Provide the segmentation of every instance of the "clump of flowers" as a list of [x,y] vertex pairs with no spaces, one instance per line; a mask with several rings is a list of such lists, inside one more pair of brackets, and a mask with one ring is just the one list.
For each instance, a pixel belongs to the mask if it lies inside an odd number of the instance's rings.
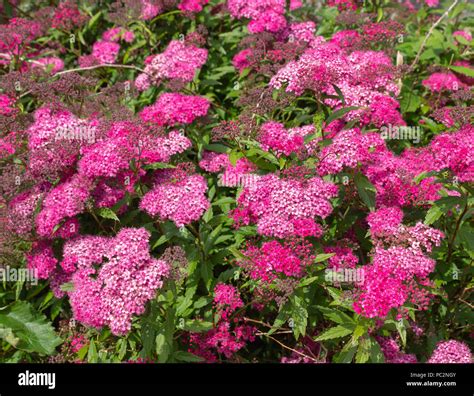
[[143,73],[138,76],[135,84],[140,91],[146,89],[151,85],[158,85],[164,80],[177,80],[185,82],[192,81],[197,69],[204,65],[207,59],[208,51],[205,49],[199,48],[193,45],[188,45],[178,40],[172,40],[163,53],[149,57],[146,62],[146,66]]
[[235,312],[244,305],[239,293],[234,286],[222,284],[218,284],[214,290],[214,304],[218,318],[217,324],[210,330],[204,334],[196,333],[191,333],[189,339],[189,352],[201,357],[210,363],[218,361],[217,354],[221,354],[229,359],[238,351],[246,346],[247,342],[253,342],[255,339],[255,328],[242,322],[242,318]]
[[205,116],[207,113],[210,106],[209,100],[203,97],[197,96],[184,95],[179,93],[163,93],[153,105],[145,107],[141,112],[141,116],[144,121],[156,123],[161,126],[172,126],[176,124],[188,124],[193,122],[196,118]]
[[325,181],[318,177],[314,177],[303,181],[291,178],[283,179],[274,174],[269,174],[259,178],[254,184],[244,188],[238,199],[238,207],[233,211],[232,215],[237,224],[256,224],[258,233],[262,235],[282,238],[295,235],[306,236],[321,236],[322,230],[320,226],[316,221],[316,217],[325,218],[333,211],[329,200],[337,195],[338,189],[334,184]]
[[141,315],[145,309],[145,303],[154,297],[158,289],[162,287],[164,278],[168,275],[169,267],[168,263],[151,257],[148,244],[150,236],[149,232],[143,228],[124,228],[114,237],[110,238],[104,237],[84,236],[67,242],[64,247],[63,255],[65,260],[69,260],[75,263],[75,269],[70,278],[74,290],[68,292],[75,319],[87,325],[99,328],[108,325],[113,333],[117,335],[127,333],[131,328],[132,315]]
[[433,353],[427,363],[472,363],[472,355],[469,347],[465,343],[455,340],[450,340],[446,341],[442,341],[437,344],[435,349]]
[[153,216],[158,216],[162,221],[167,220],[173,220],[178,227],[183,226],[199,219],[204,212],[208,209],[209,203],[205,194],[207,190],[207,181],[200,175],[181,175],[176,172],[165,170],[158,174],[154,187],[149,192],[145,194],[140,203],[140,208]]

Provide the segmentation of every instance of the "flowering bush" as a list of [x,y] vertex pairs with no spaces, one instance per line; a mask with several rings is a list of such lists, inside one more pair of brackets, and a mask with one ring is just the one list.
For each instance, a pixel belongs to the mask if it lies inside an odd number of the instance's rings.
[[0,189],[1,246],[0,323],[2,362],[269,362],[298,363],[385,362],[472,363],[472,295],[474,159],[472,32],[472,3],[454,1],[220,0],[25,1],[2,2],[3,21],[0,31]]

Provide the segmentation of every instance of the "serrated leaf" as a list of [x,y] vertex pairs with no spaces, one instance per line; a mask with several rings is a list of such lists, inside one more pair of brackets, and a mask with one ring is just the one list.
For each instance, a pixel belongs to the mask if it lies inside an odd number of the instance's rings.
[[188,362],[202,362],[206,360],[201,357],[185,351],[176,351],[173,355],[174,358],[179,361]]
[[44,315],[36,311],[30,303],[23,301],[17,301],[0,312],[0,326],[11,329],[15,336],[19,341],[15,347],[28,352],[36,352],[45,355],[52,355],[56,347],[63,342],[56,334],[51,324]]
[[360,109],[360,107],[356,106],[349,106],[351,107],[343,108],[339,109],[332,113],[326,120],[326,124],[330,124],[333,121],[341,118],[348,113],[355,110]]
[[376,190],[372,183],[368,179],[364,174],[358,173],[355,177],[355,182],[359,195],[362,200],[371,211],[375,211],[375,198]]
[[325,253],[323,254],[318,254],[313,262],[316,263],[322,262],[327,260],[331,257],[335,255],[335,253]]
[[335,327],[331,328],[320,335],[314,340],[317,341],[323,341],[332,339],[339,338],[346,336],[352,333],[354,329],[354,326],[344,325],[345,326],[340,325]]
[[108,219],[111,219],[120,222],[119,218],[117,216],[113,210],[109,208],[99,208],[97,211],[97,213],[100,217]]

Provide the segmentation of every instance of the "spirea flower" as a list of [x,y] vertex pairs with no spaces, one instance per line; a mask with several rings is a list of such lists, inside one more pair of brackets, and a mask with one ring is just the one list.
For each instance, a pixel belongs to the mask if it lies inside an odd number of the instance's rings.
[[469,347],[465,343],[455,340],[450,340],[446,341],[442,341],[437,344],[435,349],[432,355],[428,361],[428,363],[472,363],[472,355]]
[[[303,182],[295,179],[281,179],[272,173],[260,178],[253,184],[243,189],[238,199],[238,206],[232,215],[236,223],[248,224],[253,223],[257,224],[257,230],[260,235],[273,236],[281,238],[294,235],[300,235],[300,231],[310,227],[313,236],[321,236],[321,228],[315,222],[316,217],[325,218],[331,213],[332,209],[329,199],[337,195],[338,188],[333,184],[324,181],[318,177],[314,177]],[[307,223],[303,229],[299,228],[301,219]]]
[[144,195],[140,203],[140,208],[148,213],[152,216],[158,216],[162,221],[167,220],[173,220],[178,227],[181,227],[199,219],[209,206],[209,202],[206,197],[207,183],[205,179],[199,175],[190,175],[176,181],[172,177],[166,178],[161,182],[156,183],[153,189]]
[[153,105],[145,107],[141,113],[141,118],[145,121],[152,122],[162,126],[172,126],[176,124],[187,124],[192,123],[195,119],[206,115],[210,106],[210,101],[206,98],[198,96],[185,95],[178,93],[163,93]]
[[154,297],[168,273],[169,267],[166,262],[151,257],[149,250],[149,232],[143,228],[124,228],[114,238],[88,236],[75,239],[65,243],[63,255],[65,259],[73,256],[77,269],[72,276],[73,291],[68,292],[69,297],[75,319],[87,325],[99,328],[108,325],[113,334],[119,335],[126,334],[131,328],[132,317],[143,313],[145,309],[145,303]]

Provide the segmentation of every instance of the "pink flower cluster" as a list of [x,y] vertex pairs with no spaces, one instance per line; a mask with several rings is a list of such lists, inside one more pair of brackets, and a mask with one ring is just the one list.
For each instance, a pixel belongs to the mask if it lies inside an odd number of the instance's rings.
[[352,168],[356,168],[359,163],[366,163],[376,158],[376,155],[386,151],[385,144],[382,138],[377,133],[370,133],[362,134],[359,128],[355,128],[341,131],[336,135],[331,144],[323,148],[319,155],[320,161],[318,170],[321,175],[334,174],[342,171],[345,167]]
[[104,41],[109,42],[117,42],[120,40],[122,40],[128,43],[132,43],[135,38],[135,36],[133,32],[120,27],[115,27],[110,29],[109,29],[103,33],[102,38]]
[[[81,237],[67,242],[64,247],[62,267],[68,269],[74,290],[68,292],[75,319],[87,325],[99,328],[106,325],[110,327],[112,333],[118,335],[127,333],[131,328],[132,315],[141,315],[145,309],[145,303],[154,297],[157,291],[163,284],[163,279],[168,275],[169,267],[166,262],[151,257],[149,251],[149,232],[144,229],[124,228],[113,238],[91,236]],[[68,265],[64,265],[64,261],[69,261]]]
[[57,226],[64,220],[83,212],[86,200],[89,198],[92,188],[92,184],[89,179],[81,175],[76,174],[69,179],[61,183],[46,194],[42,203],[42,207],[36,218],[37,233],[41,236],[47,238],[52,236]]
[[326,218],[333,210],[329,200],[337,195],[338,191],[337,186],[318,177],[314,177],[303,181],[295,179],[283,179],[274,174],[269,174],[260,178],[253,184],[244,188],[237,201],[238,206],[231,215],[237,224],[241,223],[245,224],[256,223],[258,234],[283,238],[294,235],[305,236],[311,235],[318,237],[322,234],[321,228],[315,221],[316,217]]
[[30,171],[35,175],[53,175],[64,171],[70,169],[77,159],[80,151],[80,147],[90,144],[89,138],[83,136],[83,131],[93,131],[97,124],[97,121],[80,120],[68,111],[54,111],[47,107],[42,107],[35,111],[33,124],[27,129],[28,141],[28,154],[29,158],[28,165]]
[[244,347],[249,340],[251,342],[255,340],[255,328],[246,324],[242,324],[239,315],[236,315],[231,322],[231,316],[235,315],[235,311],[244,305],[236,288],[230,285],[218,284],[214,290],[214,305],[219,315],[218,321],[214,328],[203,334],[197,333],[191,333],[189,337],[189,352],[201,357],[210,363],[218,361],[216,353],[223,354],[226,358],[230,358],[238,351]]
[[432,355],[428,361],[428,363],[472,363],[473,361],[471,352],[469,347],[464,343],[459,341],[453,340],[449,340],[447,341],[442,341],[438,343]]
[[422,81],[423,85],[433,92],[440,92],[445,90],[448,91],[456,91],[465,85],[456,77],[457,76],[449,71],[448,73],[435,73],[431,74],[428,78]]
[[178,7],[181,11],[194,13],[199,12],[203,9],[203,6],[207,4],[210,0],[182,0],[178,6]]
[[[362,109],[349,112],[343,118],[347,120],[360,119],[365,124],[374,123],[379,126],[383,124],[389,124],[404,125],[403,121],[398,111],[398,102],[390,96],[399,94],[399,89],[393,76],[391,59],[384,52],[378,51],[355,51],[348,54],[338,44],[338,39],[328,43],[320,39],[312,42],[311,47],[304,52],[298,60],[289,62],[274,75],[269,83],[272,88],[279,89],[286,84],[286,91],[300,95],[307,89],[325,93],[334,96],[338,96],[334,86],[338,86],[344,97],[347,104],[343,107],[352,106],[360,107]],[[340,99],[325,99],[326,104],[334,108],[338,108],[342,106]],[[379,110],[379,106],[383,106],[383,110]],[[383,117],[384,113],[387,113],[387,117]]]
[[214,304],[217,312],[222,319],[226,320],[230,319],[230,315],[234,312],[239,308],[243,307],[243,303],[237,290],[234,286],[220,283],[214,288]]
[[262,281],[266,283],[270,283],[282,275],[289,277],[293,277],[300,278],[303,274],[303,270],[314,261],[314,257],[311,253],[311,249],[308,244],[291,241],[282,244],[275,240],[264,242],[261,247],[250,245],[243,252],[246,258],[238,263],[249,273],[250,278]]
[[283,29],[287,26],[287,22],[284,16],[285,12],[285,1],[281,0],[252,0],[248,1],[238,0],[227,0],[227,6],[232,16],[239,19],[244,18],[250,19],[248,26],[249,31],[252,33],[259,33],[264,31],[275,32],[281,31]]
[[[392,308],[400,308],[407,300],[417,305],[421,309],[425,309],[429,301],[429,292],[418,285],[430,286],[428,276],[434,270],[436,262],[425,254],[431,252],[433,246],[439,246],[444,233],[418,222],[414,227],[408,227],[400,224],[403,216],[401,210],[390,208],[382,208],[368,216],[368,220],[375,243],[375,251],[372,257],[372,263],[364,267],[365,275],[364,283],[359,287],[358,295],[354,303],[355,311],[367,317],[385,317]],[[393,243],[388,248],[384,247],[386,243]],[[385,215],[388,221],[383,225]]]
[[58,261],[55,257],[53,251],[52,247],[50,243],[45,241],[34,242],[31,252],[27,256],[27,266],[30,270],[34,270],[34,276],[40,279],[47,279],[54,271],[57,265]]
[[0,94],[0,115],[5,116],[9,116],[13,115],[17,113],[17,110],[14,106],[16,101],[12,98],[7,95],[3,94]]
[[310,125],[286,130],[282,124],[277,122],[269,121],[262,124],[260,131],[259,139],[258,139],[261,144],[262,149],[269,151],[270,149],[274,151],[277,156],[284,155],[288,156],[293,153],[297,153],[301,151],[304,145],[304,137],[313,133],[314,131],[314,126]]
[[178,80],[188,82],[193,80],[196,70],[204,65],[207,59],[208,51],[205,49],[199,48],[193,45],[188,45],[180,40],[172,40],[163,53],[149,57],[144,72],[138,76],[135,82],[137,89],[142,90],[146,90],[152,85],[159,85],[163,79]]
[[152,122],[162,126],[172,126],[176,124],[188,124],[193,122],[196,118],[205,116],[207,113],[210,106],[209,99],[199,96],[184,95],[179,93],[163,93],[153,105],[145,107],[140,114],[142,119],[148,122]]
[[249,185],[257,180],[259,175],[251,173],[257,170],[257,167],[246,158],[239,158],[234,165],[231,163],[227,154],[222,154],[214,152],[205,151],[199,164],[200,167],[208,172],[216,173],[222,170],[225,171],[219,175],[219,181],[221,185],[226,187],[245,186]]
[[385,361],[387,363],[417,363],[417,357],[413,354],[407,354],[401,351],[400,352],[400,347],[394,339],[385,337],[377,337],[378,342],[384,355]]
[[150,191],[145,194],[140,203],[140,208],[148,213],[152,216],[158,216],[162,220],[173,220],[178,227],[183,226],[199,219],[209,206],[209,202],[206,196],[207,186],[206,180],[201,176],[196,174],[192,175],[187,175],[183,177],[177,176],[175,172],[170,172],[162,171],[162,176],[158,177],[154,187]]

